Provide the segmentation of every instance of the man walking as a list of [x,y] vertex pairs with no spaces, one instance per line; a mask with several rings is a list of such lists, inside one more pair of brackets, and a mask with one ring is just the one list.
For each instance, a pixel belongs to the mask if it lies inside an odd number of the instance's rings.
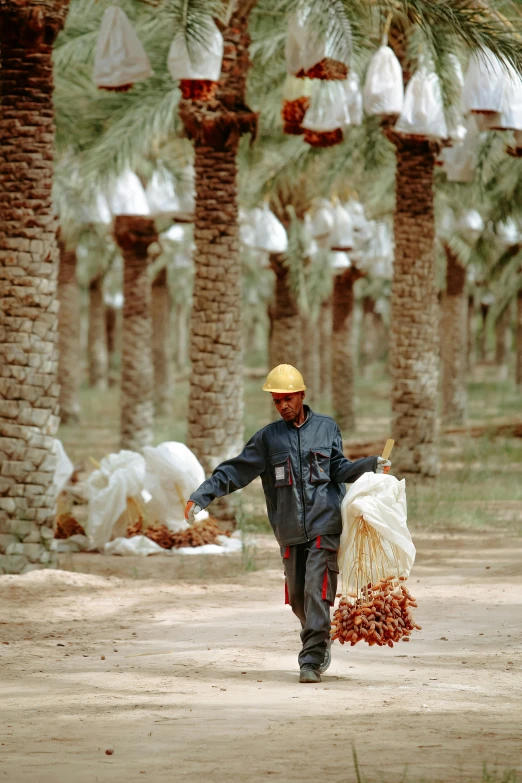
[[285,597],[301,624],[302,649],[299,654],[300,683],[318,683],[330,664],[330,607],[334,604],[338,576],[337,555],[342,530],[341,503],[346,490],[344,483],[354,481],[366,472],[388,472],[391,463],[376,455],[351,462],[343,455],[340,429],[332,418],[314,413],[304,402],[306,387],[301,373],[290,365],[279,365],[268,374],[263,390],[269,392],[282,419],[266,426],[253,436],[238,457],[226,461],[219,465],[191,496],[185,511],[186,520],[193,522],[196,514],[216,498],[230,494],[261,476],[269,519],[281,549],[285,572]]

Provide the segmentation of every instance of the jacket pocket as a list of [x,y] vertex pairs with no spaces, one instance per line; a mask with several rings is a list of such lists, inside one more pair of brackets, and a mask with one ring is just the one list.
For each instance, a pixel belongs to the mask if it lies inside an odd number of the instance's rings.
[[322,448],[320,449],[312,449],[310,452],[310,482],[313,484],[330,483],[330,464],[331,448]]
[[334,605],[336,596],[339,568],[337,558],[337,554],[328,556],[326,566],[323,583],[322,599],[327,601],[332,606]]
[[272,474],[275,486],[278,487],[289,486],[293,484],[289,452],[279,452],[269,456],[271,462],[273,474]]

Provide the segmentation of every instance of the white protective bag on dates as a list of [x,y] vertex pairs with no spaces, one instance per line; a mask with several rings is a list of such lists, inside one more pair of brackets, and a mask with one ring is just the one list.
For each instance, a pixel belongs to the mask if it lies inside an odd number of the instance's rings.
[[395,131],[402,134],[426,137],[432,139],[445,139],[449,136],[444,113],[444,109],[439,78],[436,73],[422,66],[414,74],[408,84],[405,95],[403,110],[395,126]]
[[208,26],[204,40],[193,42],[189,52],[183,33],[179,32],[171,43],[168,56],[168,68],[173,80],[207,80],[217,82],[220,78],[225,40],[213,20]]
[[115,89],[128,86],[143,81],[153,74],[148,57],[125,12],[117,6],[110,6],[106,10],[102,19],[99,36],[97,41],[94,64],[94,81],[97,87],[105,89]]
[[[405,481],[386,474],[376,474],[367,472],[351,485],[342,503],[341,511],[343,527],[338,555],[338,563],[345,589],[361,588],[361,584],[354,585],[351,575],[358,570],[363,572],[366,583],[376,584],[380,578],[393,574],[398,577],[408,577],[414,562],[416,552],[407,525],[407,513]],[[384,555],[381,559],[366,558],[362,563],[358,538],[359,522],[361,517],[378,534]]]
[[364,109],[368,115],[392,115],[401,113],[403,106],[404,91],[402,69],[398,60],[391,48],[383,44],[372,57],[366,75],[363,92]]

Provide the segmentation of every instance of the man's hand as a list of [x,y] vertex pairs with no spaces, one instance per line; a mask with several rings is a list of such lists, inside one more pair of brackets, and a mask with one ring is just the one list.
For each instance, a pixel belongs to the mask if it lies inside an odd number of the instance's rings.
[[377,464],[376,473],[389,473],[391,465],[392,464],[390,460],[386,460],[381,457],[377,457]]
[[185,510],[185,519],[191,524],[195,523],[195,518],[198,513],[203,509],[193,501],[189,500],[186,505]]

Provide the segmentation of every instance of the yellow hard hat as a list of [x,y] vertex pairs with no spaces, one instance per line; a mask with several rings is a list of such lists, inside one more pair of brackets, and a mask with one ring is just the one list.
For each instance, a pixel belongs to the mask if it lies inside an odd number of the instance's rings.
[[302,374],[295,368],[288,364],[281,364],[273,369],[268,375],[263,386],[263,391],[278,393],[294,393],[306,390]]

